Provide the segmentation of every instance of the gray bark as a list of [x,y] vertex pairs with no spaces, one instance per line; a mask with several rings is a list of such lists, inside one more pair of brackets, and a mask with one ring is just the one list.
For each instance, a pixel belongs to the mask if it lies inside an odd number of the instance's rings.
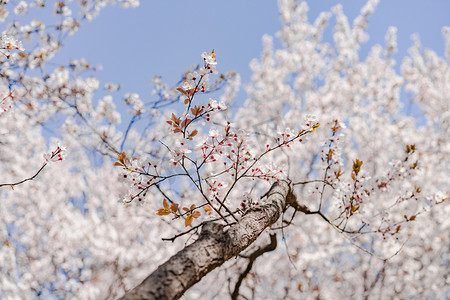
[[281,181],[272,185],[265,199],[260,206],[250,209],[240,218],[238,222],[225,231],[223,225],[215,223],[207,223],[203,226],[199,239],[184,248],[161,265],[142,282],[136,287],[128,292],[122,299],[178,299],[192,286],[207,274],[232,257],[236,256],[254,242],[264,229],[276,222],[288,204],[296,202],[296,198],[289,183],[285,181]]

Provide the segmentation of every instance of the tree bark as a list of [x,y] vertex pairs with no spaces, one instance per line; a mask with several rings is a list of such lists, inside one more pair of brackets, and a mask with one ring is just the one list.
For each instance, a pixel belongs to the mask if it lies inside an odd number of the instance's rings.
[[254,242],[264,229],[276,222],[288,204],[296,202],[296,197],[288,181],[281,181],[273,184],[265,199],[260,206],[250,209],[233,225],[227,231],[223,231],[223,225],[215,223],[207,223],[203,226],[199,239],[186,247],[173,256],[160,266],[141,283],[136,287],[128,292],[122,299],[178,299],[192,286],[207,274],[232,257],[236,256]]

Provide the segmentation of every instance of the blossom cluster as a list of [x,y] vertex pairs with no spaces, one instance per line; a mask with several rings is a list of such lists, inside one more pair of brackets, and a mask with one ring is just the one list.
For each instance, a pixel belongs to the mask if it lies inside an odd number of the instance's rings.
[[[137,93],[125,92],[118,102],[110,92],[117,92],[121,84],[106,84],[104,94],[95,96],[101,84],[94,74],[100,69],[84,59],[53,63],[68,38],[110,3],[116,2],[125,7],[137,7],[137,0],[105,1],[1,1],[0,22],[9,18],[9,9],[16,14],[1,36],[0,108],[4,111],[13,108],[12,113],[0,115],[0,154],[2,181],[11,182],[25,178],[19,188],[1,190],[0,255],[0,297],[24,298],[60,296],[64,298],[98,299],[106,295],[117,299],[144,277],[144,272],[160,264],[186,241],[177,240],[174,247],[161,241],[161,237],[180,236],[179,228],[195,239],[203,221],[218,221],[230,226],[239,220],[241,214],[261,203],[260,198],[274,181],[289,178],[298,197],[293,209],[288,207],[278,223],[266,231],[274,232],[281,228],[290,259],[281,250],[266,255],[271,259],[258,260],[258,283],[248,276],[242,282],[240,296],[267,299],[267,290],[259,286],[271,287],[272,298],[297,298],[301,296],[350,299],[359,294],[369,298],[446,298],[448,263],[444,254],[449,251],[448,158],[450,154],[449,80],[450,30],[444,26],[445,58],[421,46],[418,37],[413,38],[413,46],[398,70],[393,55],[397,49],[396,28],[387,29],[385,46],[375,45],[364,58],[360,57],[361,43],[367,41],[368,20],[378,1],[370,0],[351,24],[340,5],[308,22],[308,5],[294,0],[279,1],[282,27],[278,33],[280,43],[265,35],[261,59],[251,62],[252,80],[246,87],[248,97],[244,104],[228,109],[239,88],[239,76],[233,72],[218,74],[215,51],[202,53],[202,64],[190,68],[175,85],[164,84],[161,77],[154,77],[155,100],[143,101]],[[246,252],[206,281],[186,295],[191,298],[228,297],[229,285],[208,284],[214,281],[233,282],[247,265]],[[44,165],[51,169],[29,178],[36,170],[31,162],[36,156],[38,166],[49,135],[57,135],[70,150],[70,157],[60,145],[44,156]],[[404,109],[403,91],[425,122],[417,122],[417,116]],[[43,24],[40,9],[48,9],[58,17],[54,24]],[[332,15],[335,19],[331,42],[325,28]],[[264,243],[264,233],[248,251],[252,252]],[[129,117],[118,110],[123,102],[128,106]],[[37,10],[37,19],[22,16]],[[212,92],[225,89],[219,98]]]
[[64,146],[58,145],[55,150],[50,153],[44,154],[44,164],[48,163],[49,162],[55,162],[63,160],[64,156],[64,152],[66,149]]

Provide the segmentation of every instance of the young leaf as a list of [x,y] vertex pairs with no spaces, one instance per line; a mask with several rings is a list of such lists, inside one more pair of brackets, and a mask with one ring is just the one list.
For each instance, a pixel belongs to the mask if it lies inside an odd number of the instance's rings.
[[203,206],[203,207],[206,213],[207,212],[209,214],[213,213],[212,212],[212,209],[210,205],[207,205]]
[[181,123],[180,127],[183,128],[187,126],[191,121],[191,119],[186,119]]
[[124,166],[126,163],[126,153],[124,152],[117,154],[119,162],[121,162]]
[[178,209],[178,207],[179,205],[175,203],[171,203],[170,206],[170,210],[175,213]]
[[169,204],[167,200],[167,199],[164,198],[163,203],[164,208],[167,210],[169,210]]
[[190,214],[189,214],[186,219],[185,221],[185,225],[186,227],[190,225],[191,224],[193,220],[193,216]]
[[187,97],[189,97],[188,93],[183,89],[181,88],[177,88],[177,91],[181,92],[181,93]]
[[193,212],[192,215],[194,218],[197,218],[201,216],[201,213],[200,212],[196,210],[196,211]]
[[360,171],[361,166],[363,163],[364,162],[357,159],[353,162],[353,170],[356,176],[357,176]]
[[176,116],[173,112],[171,118],[171,119],[174,124],[179,125],[180,121],[180,118],[176,117]]
[[164,208],[159,208],[156,213],[156,214],[162,216],[171,214],[170,213],[170,211]]
[[197,136],[198,131],[196,129],[190,133],[188,137],[188,139],[192,140],[192,139],[196,134]]
[[190,96],[194,95],[195,93],[199,91],[199,88],[195,88],[197,89],[190,89],[186,91],[188,92]]
[[315,131],[316,128],[320,127],[320,123],[318,123],[312,126],[312,132]]

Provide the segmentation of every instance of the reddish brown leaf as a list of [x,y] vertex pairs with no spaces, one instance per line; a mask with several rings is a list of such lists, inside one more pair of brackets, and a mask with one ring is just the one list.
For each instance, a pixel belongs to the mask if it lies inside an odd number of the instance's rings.
[[191,121],[191,119],[186,119],[181,123],[180,127],[183,128],[187,126],[188,126]]
[[176,115],[172,113],[172,114],[171,118],[174,124],[178,125],[180,122],[180,118],[176,117]]
[[177,91],[181,92],[181,93],[187,97],[189,97],[188,93],[183,89],[181,88],[177,88]]
[[186,91],[191,95],[189,96],[191,96],[198,92],[200,89],[198,88],[194,89],[190,89]]
[[195,130],[190,133],[189,136],[189,137],[193,137],[197,135],[198,131],[198,130],[195,129]]
[[179,205],[175,203],[171,203],[170,206],[170,210],[175,213],[178,209],[178,207]]

